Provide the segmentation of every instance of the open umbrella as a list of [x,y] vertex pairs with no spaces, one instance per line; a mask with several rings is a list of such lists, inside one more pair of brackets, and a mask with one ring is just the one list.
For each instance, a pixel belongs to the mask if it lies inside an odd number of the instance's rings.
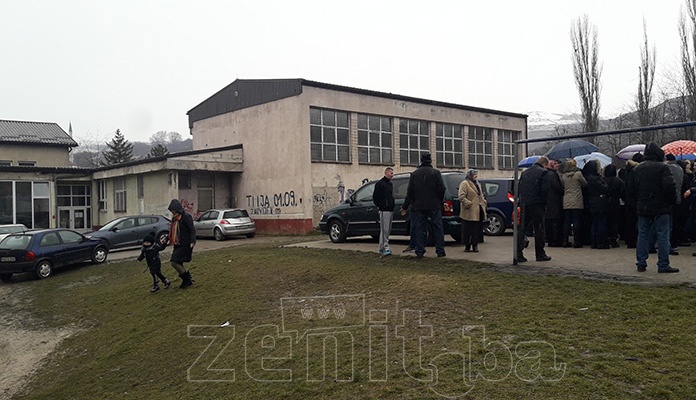
[[662,146],[662,150],[667,154],[672,154],[678,159],[689,159],[682,157],[689,154],[696,155],[696,142],[689,140],[678,140],[666,144]]
[[576,139],[572,139],[560,143],[552,147],[545,155],[550,159],[565,159],[587,154],[597,151],[597,147],[591,143],[584,140]]
[[526,168],[530,167],[538,160],[540,156],[538,155],[534,155],[524,158],[518,162],[518,167],[522,168]]
[[645,148],[645,144],[633,144],[635,145],[630,145],[622,149],[616,154],[615,158],[622,160],[630,160],[635,154],[640,153],[644,153]]
[[612,159],[608,156],[602,153],[597,152],[593,152],[589,154],[580,155],[573,158],[577,161],[577,168],[583,168],[588,161],[592,160],[596,160],[599,162],[601,169],[612,163]]

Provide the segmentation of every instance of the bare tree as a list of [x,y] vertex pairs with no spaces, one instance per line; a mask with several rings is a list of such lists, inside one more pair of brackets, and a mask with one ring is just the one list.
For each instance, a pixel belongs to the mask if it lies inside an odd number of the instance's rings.
[[149,141],[152,146],[161,145],[165,145],[168,141],[168,135],[169,135],[167,131],[159,131],[151,136],[150,135]]
[[182,141],[182,137],[181,136],[178,132],[174,131],[168,133],[170,143],[175,144]]
[[[696,120],[696,19],[696,0],[685,0],[686,6],[686,12],[682,9],[680,16],[679,27],[679,31],[681,42],[681,60],[683,76],[683,81],[685,89],[684,104],[687,118],[691,121]],[[686,138],[694,140],[696,133],[693,128],[686,128]]]
[[84,136],[76,137],[75,138],[79,145],[78,149],[72,154],[73,163],[81,167],[95,168],[102,165],[102,153],[107,144],[104,144],[108,141],[107,136],[102,135],[97,128],[94,132],[88,131]]
[[583,132],[595,132],[599,130],[599,119],[602,65],[598,62],[598,54],[597,31],[595,26],[589,23],[588,17],[585,15],[574,20],[571,26],[571,41],[573,49],[572,61],[575,81],[581,103],[581,108]]
[[[636,100],[638,119],[640,126],[650,126],[655,124],[655,116],[652,107],[652,93],[654,80],[656,60],[656,51],[654,45],[650,51],[645,20],[643,20],[644,38],[641,50],[641,63],[639,67],[639,79],[638,92]],[[655,137],[654,131],[644,131],[641,135],[641,143],[647,143],[654,141]]]

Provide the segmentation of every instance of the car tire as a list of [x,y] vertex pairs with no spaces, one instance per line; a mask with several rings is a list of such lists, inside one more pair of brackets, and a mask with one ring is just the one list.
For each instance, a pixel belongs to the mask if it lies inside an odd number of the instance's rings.
[[330,240],[334,243],[342,243],[346,241],[347,235],[346,229],[343,223],[335,219],[330,221],[327,229]]
[[47,278],[52,275],[53,269],[51,262],[47,260],[42,260],[44,261],[39,262],[36,267],[34,271],[34,275],[35,275],[37,279],[43,279]]
[[503,216],[496,212],[489,212],[487,219],[487,225],[485,229],[485,234],[492,236],[498,236],[503,235],[506,229],[505,222]]
[[255,233],[250,233],[245,235],[247,236],[245,237],[249,238],[253,238],[255,237]]
[[0,281],[5,282],[10,282],[13,274],[11,273],[2,273],[4,274],[0,274]]
[[108,254],[108,249],[104,246],[99,246],[95,249],[91,259],[93,263],[98,264],[104,263],[106,261]]
[[169,233],[165,231],[162,232],[160,232],[157,237],[157,243],[161,244],[162,245],[167,245]]
[[215,240],[220,241],[222,241],[226,239],[225,235],[223,233],[220,228],[215,228],[214,231],[213,230]]

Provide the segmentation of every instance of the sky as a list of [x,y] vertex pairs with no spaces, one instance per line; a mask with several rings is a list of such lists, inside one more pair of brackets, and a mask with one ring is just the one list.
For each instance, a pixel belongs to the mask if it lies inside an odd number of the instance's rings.
[[236,79],[264,79],[297,78],[516,113],[571,113],[581,111],[572,73],[570,30],[573,19],[586,15],[597,31],[599,58],[603,66],[600,115],[609,116],[631,109],[636,95],[644,19],[650,47],[657,51],[656,85],[667,85],[679,71],[680,44],[677,26],[686,0],[569,0],[429,1],[353,0],[349,2],[289,0],[279,1],[257,0],[122,0],[104,1],[82,0],[0,0],[0,81],[0,119],[57,123],[67,132],[71,124],[74,138],[109,141],[118,128],[129,141],[146,141],[158,131],[179,132],[183,139],[191,138],[185,113]]

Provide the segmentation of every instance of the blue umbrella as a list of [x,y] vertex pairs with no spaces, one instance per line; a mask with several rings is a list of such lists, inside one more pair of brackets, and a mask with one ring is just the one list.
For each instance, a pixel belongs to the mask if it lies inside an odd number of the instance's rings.
[[591,143],[584,140],[576,139],[572,139],[560,143],[552,147],[545,155],[550,159],[567,159],[582,155],[589,154],[598,150],[596,146]]
[[522,168],[526,168],[530,167],[537,161],[540,156],[538,155],[533,155],[522,159],[518,162],[518,167]]

